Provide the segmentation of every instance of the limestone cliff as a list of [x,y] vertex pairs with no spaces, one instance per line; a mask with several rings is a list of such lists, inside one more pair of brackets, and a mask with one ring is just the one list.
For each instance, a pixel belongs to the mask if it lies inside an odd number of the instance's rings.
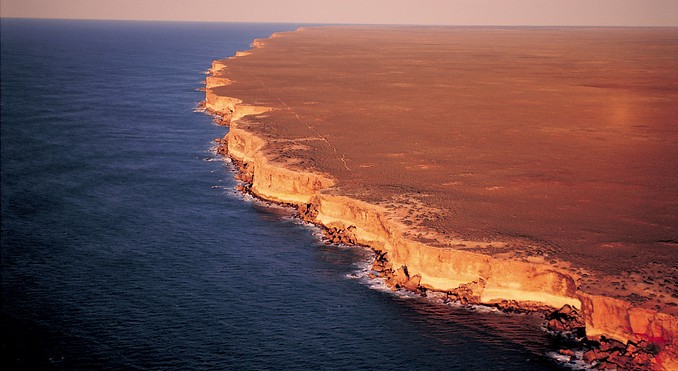
[[[252,193],[264,199],[297,206],[303,218],[337,232],[342,230],[347,241],[372,247],[386,263],[379,263],[394,272],[391,283],[406,288],[453,293],[466,292],[465,296],[480,304],[494,305],[504,302],[514,302],[523,307],[575,308],[583,318],[587,336],[592,339],[612,338],[631,346],[638,344],[652,344],[660,349],[659,354],[651,363],[653,368],[678,369],[675,338],[678,333],[678,320],[671,315],[635,307],[630,303],[617,299],[587,294],[577,287],[577,274],[545,263],[513,260],[447,247],[439,247],[409,238],[408,226],[381,206],[341,195],[341,188],[330,175],[313,172],[289,164],[273,161],[266,153],[267,142],[255,132],[241,126],[256,127],[257,116],[276,108],[244,103],[239,99],[223,95],[218,89],[231,82],[224,72],[228,70],[228,59],[212,63],[211,74],[206,80],[206,108],[230,123],[230,129],[225,139],[230,157],[241,163]],[[256,40],[252,47],[259,48],[265,45],[265,40]],[[237,58],[247,58],[248,53],[239,53]]]

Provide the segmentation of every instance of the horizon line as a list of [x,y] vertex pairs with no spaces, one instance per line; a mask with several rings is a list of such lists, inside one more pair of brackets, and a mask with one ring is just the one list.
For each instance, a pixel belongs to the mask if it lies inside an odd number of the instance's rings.
[[604,28],[678,28],[678,25],[621,25],[617,24],[605,25],[577,24],[552,24],[548,25],[544,24],[449,24],[387,23],[354,23],[332,22],[304,22],[282,21],[223,21],[201,20],[150,19],[107,18],[76,18],[54,17],[30,17],[0,16],[0,20],[5,19],[40,20],[86,21],[109,21],[132,22],[159,22],[186,23],[204,23],[259,24],[283,24],[313,26],[393,26],[436,27],[531,27],[552,28],[561,27]]

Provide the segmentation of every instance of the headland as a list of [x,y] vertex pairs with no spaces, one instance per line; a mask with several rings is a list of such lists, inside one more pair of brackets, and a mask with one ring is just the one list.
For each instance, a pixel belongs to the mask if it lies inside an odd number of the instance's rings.
[[324,226],[331,241],[368,245],[378,253],[373,269],[391,285],[469,303],[492,305],[507,309],[549,310],[549,327],[559,331],[584,330],[587,338],[603,344],[599,350],[588,352],[587,361],[600,367],[645,367],[669,369],[677,367],[678,303],[678,177],[675,162],[678,157],[678,83],[675,79],[678,29],[410,27],[316,27],[254,41],[253,49],[228,59],[214,61],[206,83],[206,108],[231,127],[220,150],[236,161],[247,190],[264,199],[298,206],[301,218]]

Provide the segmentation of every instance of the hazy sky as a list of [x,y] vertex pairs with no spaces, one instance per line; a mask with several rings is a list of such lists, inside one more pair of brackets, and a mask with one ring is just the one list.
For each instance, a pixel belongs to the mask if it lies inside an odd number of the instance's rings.
[[406,24],[483,25],[615,25],[638,26],[678,26],[678,0],[0,0],[0,16],[5,17],[164,20],[249,22],[334,23]]

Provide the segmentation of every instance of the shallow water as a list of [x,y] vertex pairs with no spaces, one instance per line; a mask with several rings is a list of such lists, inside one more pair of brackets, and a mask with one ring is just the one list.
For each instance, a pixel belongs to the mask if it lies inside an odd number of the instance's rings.
[[558,367],[545,353],[558,348],[556,342],[539,329],[539,318],[432,304],[421,298],[394,295],[361,275],[371,254],[364,249],[324,246],[314,229],[292,220],[290,210],[270,207],[235,194],[230,164],[214,156],[211,142],[225,131],[211,123],[211,118],[193,110],[204,94],[196,89],[211,61],[247,48],[252,39],[278,31],[294,29],[295,25],[23,20],[2,19],[1,179],[2,185],[1,315],[2,363],[13,367],[163,369],[403,368],[412,369],[545,369]]

